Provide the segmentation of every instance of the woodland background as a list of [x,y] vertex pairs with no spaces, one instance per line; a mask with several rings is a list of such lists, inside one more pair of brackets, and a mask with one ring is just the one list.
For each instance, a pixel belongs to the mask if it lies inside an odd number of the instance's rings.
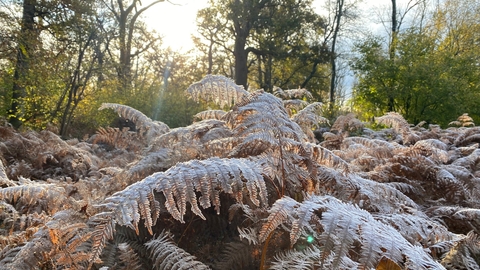
[[[354,112],[364,121],[391,111],[401,113],[409,123],[416,124],[423,120],[444,126],[466,112],[478,122],[480,107],[475,105],[479,98],[479,2],[474,0],[456,1],[412,0],[397,6],[396,0],[389,2],[389,8],[376,14],[386,31],[380,34],[362,27],[366,18],[375,15],[362,13],[362,0],[329,0],[324,2],[324,10],[319,14],[312,9],[312,1],[282,0],[240,1],[212,0],[210,7],[199,11],[197,16],[198,32],[192,37],[197,47],[190,54],[181,54],[163,46],[161,37],[145,25],[142,18],[143,12],[154,5],[171,5],[164,1],[79,1],[35,0],[15,1],[1,0],[0,5],[0,115],[6,117],[16,127],[44,129],[49,122],[57,128],[62,137],[81,137],[86,133],[92,134],[99,126],[112,125],[113,113],[96,111],[102,102],[113,102],[132,106],[153,119],[163,121],[171,127],[184,126],[191,123],[191,115],[210,106],[206,104],[197,105],[186,98],[183,92],[190,84],[211,73],[234,78],[236,83],[252,90],[261,88],[272,93],[275,86],[284,89],[307,88],[317,100],[326,104],[326,111],[331,119],[346,111]],[[349,70],[354,72],[354,83],[347,82]]]
[[[479,1],[408,1],[408,5],[398,9],[395,0],[380,18],[388,34],[379,36],[362,32],[361,1],[327,1],[322,16],[312,11],[310,0],[250,0],[212,1],[210,7],[198,12],[198,32],[194,38],[197,48],[189,55],[162,48],[161,38],[142,23],[142,13],[154,5],[168,5],[163,1],[23,1],[1,1],[0,85],[3,122],[0,126],[0,269],[110,269],[394,269],[480,269],[480,129],[478,125],[478,50]],[[356,75],[352,90],[345,87],[348,69]],[[354,41],[352,52],[345,49],[346,40]]]

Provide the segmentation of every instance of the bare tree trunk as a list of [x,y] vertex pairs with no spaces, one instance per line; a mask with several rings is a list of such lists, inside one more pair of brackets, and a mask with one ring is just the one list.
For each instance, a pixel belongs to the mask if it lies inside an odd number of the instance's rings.
[[34,23],[35,14],[36,0],[24,0],[23,5],[23,9],[21,31],[18,38],[17,59],[14,73],[12,93],[12,98],[11,107],[8,114],[10,116],[9,121],[16,129],[22,125],[22,119],[24,115],[24,107],[22,99],[26,96],[26,90],[25,86],[27,82],[30,65],[30,59],[32,56],[34,50],[35,42],[38,36],[35,30],[35,21]]
[[245,48],[246,43],[246,39],[248,35],[243,34],[241,35],[237,35],[235,39],[234,51],[235,63],[235,83],[238,85],[242,85],[246,90],[248,86],[247,84],[248,68],[247,60],[248,54]]
[[132,58],[135,54],[132,54],[132,44],[135,24],[139,16],[145,11],[157,3],[164,2],[164,0],[157,0],[138,10],[137,3],[141,5],[141,0],[134,0],[126,9],[123,4],[123,0],[117,0],[119,8],[119,12],[115,11],[114,7],[111,8],[119,25],[119,47],[120,52],[119,61],[117,72],[120,83],[120,91],[124,92],[131,87],[132,76],[131,72],[132,68]]
[[[95,35],[94,31],[92,31],[82,48],[81,46],[79,49],[76,68],[70,79],[67,102],[62,115],[60,131],[60,136],[65,137],[75,109],[79,103],[83,98],[83,93],[92,75],[94,66],[96,61],[97,61],[96,57],[92,58],[88,70],[82,74],[81,72],[85,57],[86,50],[90,47]],[[60,101],[63,103],[63,100]]]
[[[395,59],[396,48],[397,38],[398,27],[397,24],[397,15],[396,0],[391,0],[392,4],[392,11],[391,18],[392,22],[391,29],[392,33],[391,34],[391,41],[389,49],[389,53],[390,61],[393,63]],[[392,82],[389,89],[390,93],[388,103],[388,107],[389,111],[393,111],[395,110],[394,101],[395,103],[394,96],[395,86],[395,82]]]
[[335,103],[335,94],[337,78],[336,79],[337,74],[336,61],[336,46],[339,30],[340,32],[340,25],[343,14],[344,0],[337,0],[336,5],[336,10],[335,25],[332,38],[332,44],[330,58],[331,72],[330,91],[329,100],[330,104],[330,108],[332,111]]
[[215,44],[213,35],[211,35],[210,40],[209,48],[208,49],[208,69],[207,74],[212,74],[213,64],[213,48],[214,44]]
[[245,48],[250,32],[258,18],[261,11],[270,0],[251,1],[243,0],[233,0],[231,8],[232,12],[231,16],[234,26],[235,42],[234,46],[235,70],[235,83],[244,86],[247,90],[248,64],[247,60],[249,51]]

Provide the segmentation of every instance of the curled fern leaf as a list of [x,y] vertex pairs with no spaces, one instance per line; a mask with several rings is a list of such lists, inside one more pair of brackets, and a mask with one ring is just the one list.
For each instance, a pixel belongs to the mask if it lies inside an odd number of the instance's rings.
[[148,141],[150,141],[157,136],[169,131],[169,127],[162,122],[154,121],[141,112],[129,106],[120,104],[110,103],[103,103],[99,108],[99,110],[108,109],[112,109],[116,111],[120,116],[124,118],[129,119],[134,123],[142,136],[145,135]]

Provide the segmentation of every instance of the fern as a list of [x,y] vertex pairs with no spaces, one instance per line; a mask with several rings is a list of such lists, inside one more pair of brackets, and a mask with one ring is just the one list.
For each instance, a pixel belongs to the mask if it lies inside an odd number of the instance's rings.
[[[478,247],[480,196],[478,127],[444,129],[434,125],[411,127],[400,115],[392,113],[378,118],[378,122],[394,127],[375,131],[367,128],[351,115],[338,117],[330,132],[322,132],[325,139],[316,145],[311,130],[324,122],[319,103],[308,104],[299,100],[287,101],[261,90],[248,92],[224,76],[209,76],[188,88],[194,99],[212,101],[231,110],[202,112],[197,117],[206,118],[189,126],[172,129],[125,105],[106,103],[101,108],[111,108],[136,123],[138,132],[101,128],[96,140],[115,145],[113,149],[92,143],[95,139],[64,141],[52,132],[18,132],[7,126],[0,127],[0,269],[77,269],[162,268],[188,268],[190,263],[204,269],[206,264],[218,269],[231,267],[287,269],[380,269],[387,266],[396,269],[478,269]],[[238,242],[238,236],[247,240],[249,244]],[[351,132],[358,132],[358,137],[350,137]],[[173,244],[170,234],[179,240]],[[292,97],[283,90],[284,97]]]
[[141,112],[137,110],[126,105],[117,104],[111,103],[103,103],[99,108],[99,110],[108,109],[112,109],[116,111],[120,116],[126,119],[130,119],[135,125],[141,136],[146,136],[147,143],[157,136],[164,133],[168,132],[169,128],[166,124],[162,123],[163,122],[154,121]]
[[300,99],[302,98],[313,99],[313,97],[311,93],[307,90],[303,88],[301,89],[296,89],[282,90],[282,89],[278,87],[274,87],[273,91],[274,95],[282,99]]
[[10,180],[7,175],[5,169],[5,168],[2,161],[0,159],[0,187],[7,187],[16,186],[16,183]]
[[403,143],[406,145],[410,144],[414,144],[416,141],[420,140],[419,136],[414,133],[410,131],[410,128],[408,122],[399,114],[394,112],[390,112],[385,115],[380,117],[376,117],[375,120],[378,122],[376,123],[392,126],[397,133],[401,134]]
[[[323,230],[316,240],[318,247],[322,252],[320,259],[323,266],[335,269],[345,269],[348,262],[355,261],[364,267],[372,268],[377,265],[382,255],[401,265],[422,269],[426,268],[443,269],[441,265],[433,260],[420,248],[409,243],[398,231],[391,227],[375,220],[369,213],[353,205],[343,203],[331,197],[322,197],[312,196],[302,203],[298,203],[287,197],[278,200],[272,207],[272,211],[260,234],[260,240],[264,240],[266,235],[276,229],[279,225],[287,222],[300,227],[311,227],[310,218],[304,218],[305,208],[309,211],[320,211],[321,227],[316,226],[315,230]],[[358,257],[350,250],[357,244],[361,246],[361,251]],[[297,239],[298,230],[294,230],[293,225],[290,234],[290,239]]]
[[190,85],[186,91],[191,96],[194,101],[198,102],[201,100],[208,101],[212,101],[219,105],[222,108],[227,106],[229,107],[233,104],[238,103],[248,92],[241,87],[237,85],[230,79],[220,75],[208,75],[199,82]]
[[478,269],[480,265],[480,238],[475,233],[471,232],[466,235],[466,237],[456,242],[450,250],[445,256],[441,263],[450,269],[466,269],[471,270]]
[[198,113],[193,116],[195,120],[196,119],[203,120],[208,119],[212,119],[221,120],[226,113],[225,111],[219,110],[207,110]]
[[20,204],[28,208],[28,206],[38,205],[42,207],[42,209],[50,213],[54,213],[58,211],[63,204],[67,203],[68,199],[66,197],[64,188],[54,184],[44,184],[38,183],[24,179],[22,185],[19,185],[0,189],[0,199],[15,204]]
[[199,261],[195,260],[196,258],[170,242],[170,235],[167,231],[166,233],[163,232],[155,238],[151,240],[145,244],[151,252],[151,257],[154,262],[154,266],[158,269],[167,269],[171,270],[180,269],[211,269]]
[[[107,210],[92,217],[92,221],[101,220],[94,233],[95,242],[94,247],[101,249],[105,245],[105,241],[112,238],[113,224],[128,226],[138,231],[139,219],[143,219],[145,226],[152,235],[152,228],[159,216],[160,210],[160,204],[154,197],[154,192],[162,192],[165,198],[165,209],[177,220],[184,223],[183,218],[186,212],[186,202],[190,203],[192,212],[204,219],[205,217],[198,206],[198,202],[204,208],[208,208],[213,204],[218,215],[220,210],[220,191],[232,194],[238,202],[243,202],[243,191],[248,190],[250,201],[256,205],[267,204],[267,193],[261,169],[258,165],[247,159],[226,159],[212,158],[204,161],[193,161],[179,164],[164,172],[158,172],[130,186],[106,199],[102,204]],[[100,253],[95,252],[90,261],[97,259]],[[198,199],[196,194],[197,191],[203,194]]]

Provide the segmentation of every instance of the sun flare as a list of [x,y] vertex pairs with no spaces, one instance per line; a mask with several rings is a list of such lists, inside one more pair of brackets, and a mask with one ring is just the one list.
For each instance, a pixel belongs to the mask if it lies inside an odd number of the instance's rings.
[[170,0],[155,5],[145,12],[145,20],[149,28],[153,29],[163,36],[163,43],[166,47],[170,47],[174,50],[183,52],[193,48],[193,43],[190,36],[196,31],[196,25],[195,21],[198,9],[208,7],[208,0]]

